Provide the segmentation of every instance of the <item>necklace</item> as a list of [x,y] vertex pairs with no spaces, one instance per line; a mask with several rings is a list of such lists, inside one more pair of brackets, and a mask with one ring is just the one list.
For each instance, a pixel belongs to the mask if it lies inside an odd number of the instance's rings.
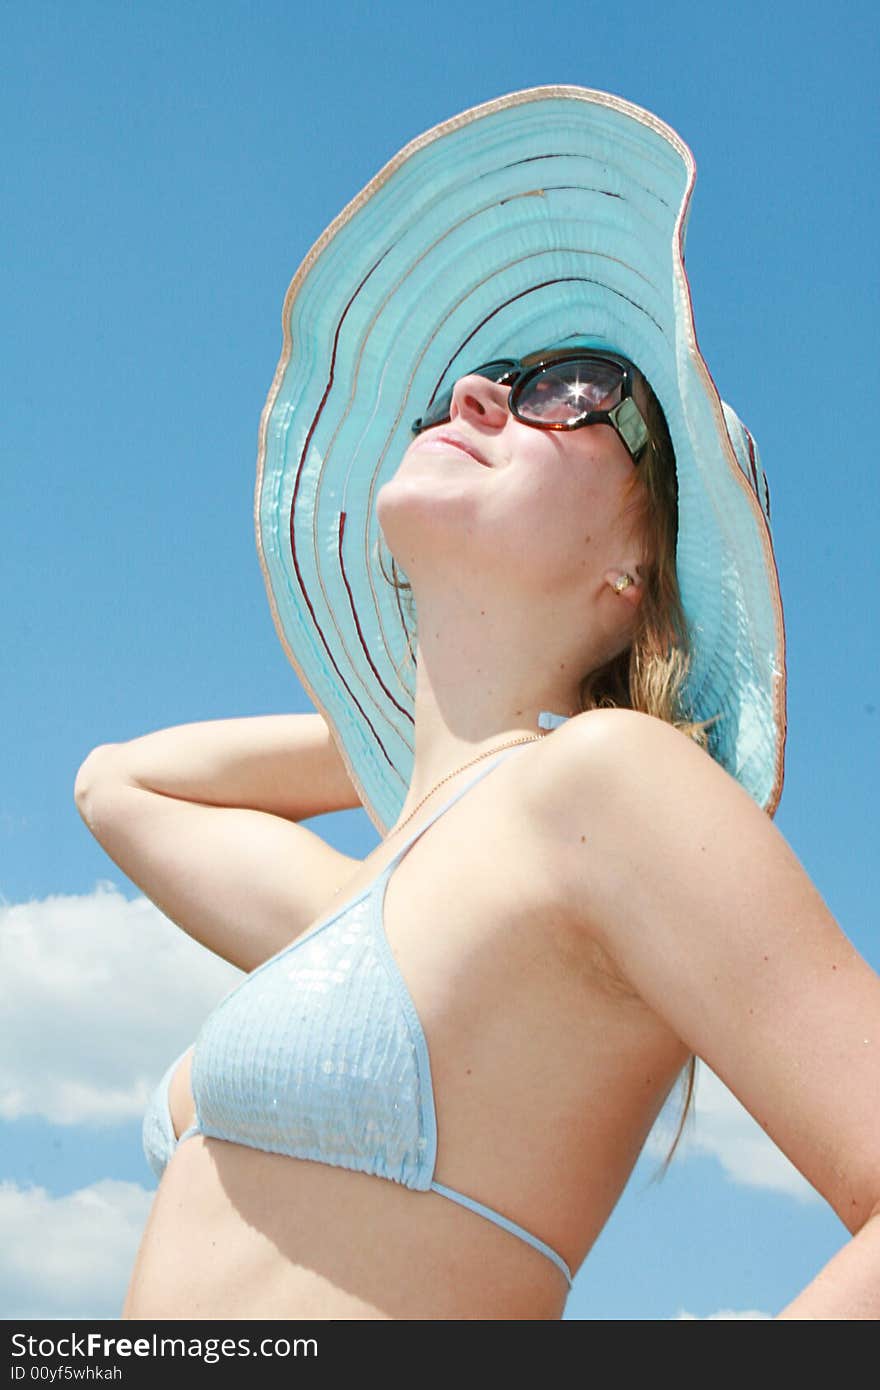
[[492,749],[487,750],[447,775],[430,790],[410,813],[386,836],[386,840],[403,828],[433,794],[441,786],[459,773],[480,760],[493,755],[505,748],[534,741],[539,741],[544,738],[545,734],[522,736],[508,741]]

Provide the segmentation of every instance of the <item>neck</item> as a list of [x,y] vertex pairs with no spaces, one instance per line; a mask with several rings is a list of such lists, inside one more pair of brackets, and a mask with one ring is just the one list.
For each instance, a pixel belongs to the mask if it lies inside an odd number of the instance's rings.
[[462,631],[442,625],[441,630],[446,636],[418,643],[415,709],[415,749],[412,779],[397,823],[403,821],[437,785],[481,756],[523,739],[545,737],[547,729],[539,726],[539,717],[546,711],[565,718],[579,710],[578,691],[567,682],[536,682],[533,673],[545,663],[535,660],[527,664],[531,685],[515,659],[499,651],[489,651],[483,639],[478,657],[463,638]]

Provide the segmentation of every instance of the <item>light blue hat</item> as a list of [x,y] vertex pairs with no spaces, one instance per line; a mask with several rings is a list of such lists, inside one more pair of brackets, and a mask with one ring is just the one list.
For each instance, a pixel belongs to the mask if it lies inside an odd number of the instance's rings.
[[695,720],[721,716],[709,731],[711,753],[772,816],[782,793],[785,729],[785,630],[770,528],[770,494],[754,440],[733,410],[721,400],[697,345],[683,250],[696,166],[682,139],[655,115],[614,95],[578,87],[546,86],[515,92],[465,111],[406,144],[341,212],[313,246],[292,279],[283,306],[283,350],[261,418],[255,503],[256,542],[277,632],[303,685],[330,728],[365,808],[382,835],[398,820],[414,765],[414,676],[406,618],[380,563],[375,493],[396,471],[412,438],[411,423],[438,392],[481,363],[580,337],[628,356],[648,379],[665,413],[676,457],[679,501],[677,575],[692,646],[686,714]]

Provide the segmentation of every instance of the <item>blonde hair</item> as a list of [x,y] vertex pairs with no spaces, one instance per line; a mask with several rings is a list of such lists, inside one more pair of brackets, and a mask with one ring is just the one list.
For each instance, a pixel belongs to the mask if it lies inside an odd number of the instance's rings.
[[[639,568],[643,586],[632,642],[628,648],[602,666],[585,674],[579,688],[581,710],[621,707],[640,711],[665,721],[709,752],[708,730],[718,716],[702,720],[691,720],[686,708],[684,689],[691,662],[690,636],[677,578],[678,494],[675,455],[663,410],[645,378],[636,374],[635,395],[651,436],[625,493],[624,512],[629,518],[632,532],[642,538],[643,559]],[[694,1095],[697,1059],[693,1054],[680,1075],[684,1097],[677,1130],[660,1172],[664,1176],[680,1141]]]
[[[691,659],[689,631],[677,579],[678,495],[675,456],[664,413],[645,378],[636,373],[635,395],[651,437],[640,457],[624,496],[624,513],[629,519],[632,534],[641,536],[643,557],[639,567],[643,588],[631,644],[604,665],[585,674],[579,686],[580,713],[599,708],[630,708],[664,720],[709,752],[708,728],[718,716],[699,721],[689,718],[683,694]],[[391,555],[391,576],[387,572],[379,544],[379,563],[385,579],[395,590],[401,619],[407,638],[408,658],[414,668],[415,606],[411,588]],[[694,1095],[697,1059],[693,1054],[680,1074],[684,1096],[682,1110],[674,1140],[661,1168],[664,1176],[681,1137]]]

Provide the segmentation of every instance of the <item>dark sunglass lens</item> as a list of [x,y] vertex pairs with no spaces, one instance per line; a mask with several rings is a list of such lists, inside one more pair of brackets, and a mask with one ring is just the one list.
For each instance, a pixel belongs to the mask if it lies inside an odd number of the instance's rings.
[[475,373],[497,382],[515,373],[516,365],[507,359],[487,364],[475,369]]
[[[453,388],[450,387],[439,395],[420,419],[419,429],[424,430],[438,424],[448,421],[450,416]],[[477,367],[462,375],[479,375],[493,381],[500,381],[515,372],[515,364],[508,360],[502,360]]]
[[420,418],[419,425],[420,430],[424,430],[442,422],[449,420],[452,394],[451,389],[442,393],[424,413]]
[[596,410],[609,410],[622,399],[623,370],[614,363],[598,360],[582,359],[550,365],[525,385],[517,405],[520,414],[539,421],[551,423],[564,423]]

